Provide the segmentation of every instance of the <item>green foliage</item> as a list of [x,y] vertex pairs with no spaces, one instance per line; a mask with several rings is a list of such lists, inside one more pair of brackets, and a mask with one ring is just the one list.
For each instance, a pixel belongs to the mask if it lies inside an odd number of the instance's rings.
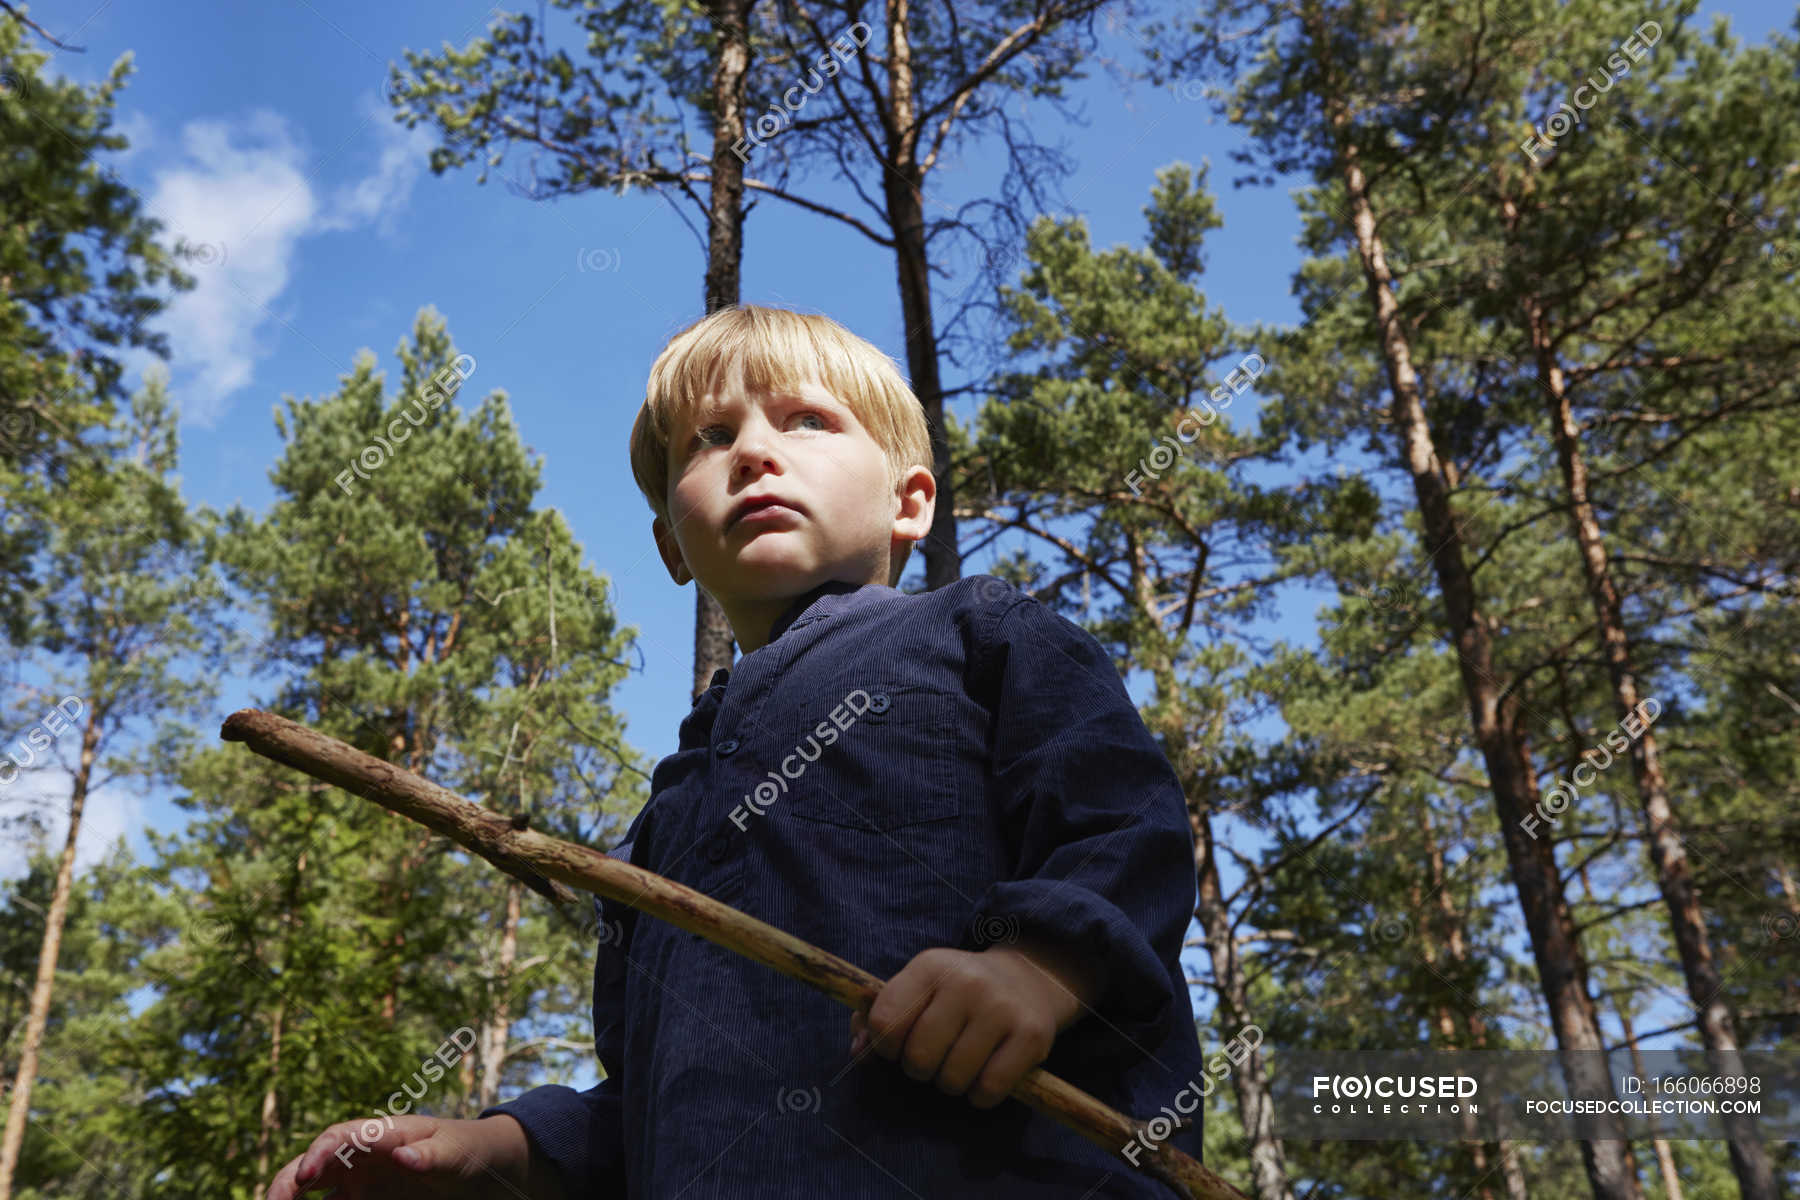
[[24,594],[37,584],[29,569],[49,520],[39,508],[55,488],[83,489],[104,463],[86,439],[106,427],[124,396],[119,352],[136,347],[166,357],[166,341],[147,324],[167,303],[158,290],[192,287],[173,255],[154,241],[161,224],[142,215],[139,197],[98,160],[99,152],[125,149],[128,141],[111,130],[115,98],[130,73],[131,55],[120,56],[103,82],[88,89],[42,71],[48,55],[27,45],[30,34],[11,13],[0,13],[0,140],[9,150],[0,160],[0,190],[7,218],[0,222],[0,442],[0,633],[13,645],[26,643]]
[[[120,1031],[130,1025],[133,990],[140,986],[142,958],[155,946],[160,911],[166,906],[121,843],[76,879],[64,929],[51,1011],[32,1095],[33,1118],[25,1142],[14,1194],[20,1200],[57,1200],[101,1194],[125,1197],[147,1196],[152,1168],[136,1135],[136,1112],[143,1099],[142,1078],[121,1070],[114,1049]],[[56,867],[54,856],[37,854],[27,874],[0,888],[0,1045],[0,1066],[9,1084],[17,1067],[18,1046]]]
[[[151,836],[156,859],[145,868],[117,858],[77,880],[16,1194],[247,1195],[326,1122],[374,1112],[457,1030],[504,1025],[503,1058],[475,1079],[472,1060],[435,1085],[424,1109],[472,1115],[475,1089],[567,1077],[583,1057],[591,947],[566,918],[527,904],[515,930],[489,867],[361,802],[213,740],[215,681],[228,661],[276,675],[271,706],[565,837],[607,845],[642,800],[645,769],[604,698],[623,676],[631,632],[616,627],[603,578],[588,569],[561,515],[532,507],[540,470],[521,447],[503,393],[491,393],[471,416],[449,402],[476,364],[454,348],[441,320],[427,310],[400,349],[401,384],[390,398],[370,358],[361,359],[335,396],[275,415],[290,447],[272,473],[281,500],[266,518],[190,510],[166,478],[177,468],[173,410],[163,376],[151,373],[123,420],[96,403],[84,454],[62,463],[47,442],[7,461],[26,507],[9,507],[9,528],[32,553],[8,598],[48,686],[9,693],[8,729],[52,693],[81,698],[95,728],[94,771],[83,768],[77,790],[96,791],[125,776],[173,782],[196,819],[181,836]],[[41,856],[4,902],[32,915],[6,927],[2,1056],[10,1081],[43,924],[47,863]],[[261,639],[254,648],[220,622],[229,584]],[[59,371],[55,349],[19,336],[25,372]],[[135,211],[123,192],[98,194],[86,213]],[[60,325],[94,333],[73,302]],[[29,809],[18,819],[41,840],[43,816]],[[79,177],[87,168],[52,157],[47,164]],[[499,945],[517,937],[509,965]]]
[[[73,719],[73,728],[30,773],[19,772],[20,790],[43,795],[45,778],[67,790],[45,796],[75,822],[107,788],[154,777],[165,765],[167,748],[189,722],[205,719],[219,660],[232,641],[215,623],[223,594],[210,570],[211,513],[189,510],[170,477],[177,464],[175,418],[161,373],[152,372],[126,415],[98,431],[95,462],[83,468],[84,492],[50,491],[43,500],[42,547],[34,564],[43,583],[24,596],[32,665],[48,686],[19,686],[7,697],[6,727],[19,728],[55,703]],[[126,994],[138,984],[166,907],[122,845],[75,884],[63,921],[49,1017],[31,1093],[32,1126],[45,1134],[26,1141],[17,1179],[31,1196],[35,1180],[46,1180],[44,1195],[76,1195],[103,1184],[136,1188],[149,1169],[118,1112],[137,1103],[142,1078],[117,1072],[107,1050],[130,1021]],[[11,907],[25,910],[5,945],[5,1079],[13,1081],[25,1046],[24,1022],[50,916],[51,860],[39,856],[10,898]],[[46,810],[8,815],[41,843]],[[48,769],[52,762],[66,765],[66,776]]]
[[[630,634],[615,627],[604,580],[587,571],[560,515],[532,508],[539,470],[519,442],[504,395],[493,391],[468,415],[450,401],[478,367],[453,346],[443,322],[427,309],[398,351],[403,370],[392,395],[366,355],[325,400],[291,402],[276,418],[288,448],[271,473],[280,497],[267,517],[228,513],[219,556],[264,635],[254,657],[278,684],[268,707],[565,837],[607,845],[642,799],[642,768],[604,698],[621,677]],[[156,838],[156,877],[176,901],[162,944],[143,967],[158,994],[118,1046],[121,1063],[150,1085],[140,1111],[143,1141],[167,1175],[159,1195],[216,1195],[252,1187],[332,1121],[379,1114],[399,1088],[429,1085],[418,1110],[473,1116],[473,1059],[437,1080],[414,1074],[459,1029],[478,1034],[504,1010],[521,1033],[541,1031],[579,1046],[586,1031],[588,945],[563,921],[528,897],[514,971],[497,962],[506,899],[488,864],[362,801],[231,746],[188,747],[173,771],[194,820],[182,837]],[[501,1064],[508,1093],[548,1069],[564,1075],[578,1059],[532,1051]],[[195,1144],[217,1152],[193,1162]]]

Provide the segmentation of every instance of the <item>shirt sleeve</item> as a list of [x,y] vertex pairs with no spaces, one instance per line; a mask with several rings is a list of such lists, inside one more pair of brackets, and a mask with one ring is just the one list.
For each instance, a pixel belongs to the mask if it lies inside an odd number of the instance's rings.
[[983,673],[994,699],[989,801],[997,806],[1013,860],[1010,878],[992,883],[977,902],[964,936],[965,949],[1034,937],[1059,944],[1094,966],[1101,991],[1080,1020],[1098,1022],[1138,1045],[1156,1044],[1183,974],[1178,955],[1198,899],[1193,837],[1181,782],[1144,724],[1107,652],[1090,633],[1028,596],[995,615],[983,652]]
[[[625,977],[628,949],[636,910],[594,894],[592,902],[597,947],[594,986],[595,1053],[606,1075],[596,1086],[581,1092],[563,1085],[542,1085],[479,1113],[480,1119],[501,1114],[513,1116],[524,1129],[533,1151],[553,1163],[569,1200],[627,1196],[621,1082],[625,1033]],[[608,855],[628,860],[647,805],[627,830],[626,839]]]
[[506,1113],[523,1125],[533,1152],[550,1161],[559,1174],[564,1197],[625,1197],[622,1103],[616,1075],[610,1075],[586,1092],[555,1084],[533,1088],[513,1100],[482,1111],[481,1119]]

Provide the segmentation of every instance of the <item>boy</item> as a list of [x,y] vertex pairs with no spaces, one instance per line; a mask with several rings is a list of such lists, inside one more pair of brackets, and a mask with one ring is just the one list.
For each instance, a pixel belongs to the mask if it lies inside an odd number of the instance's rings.
[[[866,1015],[628,906],[596,898],[600,929],[594,1000],[596,1051],[607,1077],[591,1090],[541,1086],[466,1123],[401,1117],[362,1173],[333,1164],[351,1125],[334,1126],[277,1178],[269,1200],[288,1200],[295,1185],[433,1183],[432,1194],[483,1195],[500,1183],[532,1197],[967,1196],[1172,1197],[1173,1190],[1006,1094],[1039,1065],[1131,1116],[1150,1118],[1203,1075],[1179,951],[1196,900],[1192,834],[1181,789],[1102,648],[1088,633],[998,579],[979,575],[918,596],[896,591],[911,545],[930,529],[936,490],[923,411],[887,356],[825,317],[741,305],[709,315],[674,336],[654,364],[630,444],[634,476],[655,514],[651,533],[675,583],[698,582],[721,604],[743,655],[717,673],[679,727],[679,748],[655,767],[650,798],[611,852],[786,930],[888,980]],[[1198,1111],[1168,1140],[1199,1158]]]

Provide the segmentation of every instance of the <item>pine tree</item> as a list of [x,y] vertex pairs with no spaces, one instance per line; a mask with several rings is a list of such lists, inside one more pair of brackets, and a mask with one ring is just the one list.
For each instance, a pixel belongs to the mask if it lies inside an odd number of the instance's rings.
[[126,149],[126,139],[111,131],[115,99],[132,70],[129,53],[114,63],[105,80],[90,89],[43,73],[48,55],[28,46],[29,22],[9,6],[0,13],[0,139],[10,150],[0,161],[0,189],[6,219],[0,222],[0,632],[10,644],[25,645],[25,597],[37,584],[32,572],[48,523],[41,509],[57,489],[84,490],[89,475],[106,467],[87,439],[102,434],[126,396],[119,351],[134,348],[167,358],[166,338],[148,325],[167,303],[164,292],[193,286],[175,256],[155,241],[161,224],[142,215],[140,198],[103,164],[102,152]]
[[[1213,967],[1214,1023],[1224,1041],[1268,1020],[1240,955],[1236,925],[1259,888],[1228,896],[1221,883],[1216,823],[1257,807],[1252,747],[1222,719],[1231,703],[1247,700],[1248,624],[1269,609],[1272,588],[1304,567],[1288,540],[1306,515],[1345,520],[1365,498],[1355,483],[1319,488],[1302,500],[1267,492],[1245,477],[1272,457],[1270,442],[1220,418],[1264,367],[1200,290],[1206,233],[1220,224],[1205,174],[1176,164],[1161,172],[1145,215],[1149,235],[1144,249],[1093,250],[1083,222],[1040,219],[1030,232],[1020,284],[999,293],[1009,320],[1008,348],[1025,369],[1005,372],[975,422],[960,494],[981,502],[969,527],[1024,541],[993,568],[1088,629],[1129,669],[1144,670],[1153,685],[1142,715],[1182,780],[1195,832],[1200,921]],[[1264,1200],[1291,1197],[1258,1049],[1231,1077],[1247,1139],[1253,1184]]]
[[[1643,469],[1703,425],[1742,422],[1800,399],[1792,381],[1800,350],[1794,295],[1796,264],[1772,254],[1772,232],[1800,196],[1800,182],[1787,167],[1800,152],[1790,123],[1776,115],[1797,102],[1795,41],[1739,55],[1722,36],[1706,47],[1685,27],[1685,12],[1673,5],[1582,10],[1579,26],[1636,22],[1620,64],[1631,76],[1623,85],[1612,68],[1589,72],[1574,86],[1608,116],[1549,147],[1534,133],[1514,169],[1496,170],[1472,192],[1495,218],[1499,235],[1487,250],[1437,273],[1445,290],[1473,296],[1537,385],[1557,461],[1576,554],[1594,612],[1596,648],[1612,688],[1611,721],[1641,723],[1650,706],[1663,707],[1636,648],[1648,631],[1627,615],[1628,598],[1653,583],[1612,562],[1611,477]],[[1738,1023],[1723,989],[1656,728],[1652,723],[1629,741],[1627,756],[1643,815],[1645,842],[1704,1044],[1721,1074],[1740,1074]],[[1774,1200],[1776,1180],[1754,1121],[1726,1117],[1741,1194],[1749,1200]],[[1567,57],[1578,26],[1536,25],[1546,56]],[[1483,128],[1505,129],[1536,90],[1484,113]],[[1644,188],[1645,177],[1665,177],[1667,186]]]
[[[478,366],[454,346],[440,317],[426,309],[398,351],[403,370],[393,394],[365,353],[329,398],[290,402],[275,418],[287,447],[271,473],[279,499],[263,519],[231,511],[220,553],[264,635],[257,658],[278,684],[267,707],[558,835],[608,845],[642,799],[643,767],[604,698],[622,675],[629,633],[615,627],[604,580],[587,570],[560,514],[534,509],[540,468],[521,443],[503,392],[492,392],[468,414],[451,403]],[[178,773],[195,820],[184,837],[158,842],[160,870],[192,916],[153,964],[161,997],[141,1018],[132,1063],[158,1086],[145,1108],[146,1133],[170,1171],[206,1146],[206,1162],[163,1181],[164,1195],[205,1195],[258,1186],[330,1121],[418,1110],[470,1115],[476,1101],[558,1062],[552,1043],[511,1044],[514,1028],[576,1030],[584,1023],[590,950],[567,921],[513,900],[487,863],[369,804],[231,746],[213,746],[184,755]],[[423,1061],[451,1043],[451,1071],[423,1075]]]
[[44,508],[50,526],[40,566],[46,583],[33,596],[29,639],[46,657],[51,687],[16,694],[7,726],[29,730],[16,745],[7,764],[15,776],[43,771],[67,744],[76,762],[69,774],[66,835],[48,908],[43,917],[39,957],[0,1146],[0,1200],[7,1200],[23,1144],[39,1052],[53,1001],[61,941],[73,892],[76,846],[89,794],[121,776],[150,774],[155,756],[125,753],[120,734],[147,723],[164,736],[172,724],[200,714],[215,691],[207,672],[184,678],[176,660],[198,654],[217,661],[221,646],[210,625],[223,593],[209,571],[210,515],[190,515],[170,477],[178,464],[174,417],[161,375],[153,375],[133,400],[129,428],[108,430],[112,460],[104,476],[89,475],[82,492],[53,492]]
[[[100,1194],[134,1200],[151,1194],[146,1185],[150,1172],[134,1126],[146,1081],[122,1066],[116,1039],[131,1023],[132,992],[141,984],[140,966],[169,913],[122,840],[74,878],[59,945],[56,983],[37,1055],[37,1070],[31,1093],[31,1117],[14,1177],[15,1195],[61,1200]],[[15,1075],[41,949],[43,929],[55,889],[59,858],[47,851],[33,854],[26,874],[0,887],[0,1071],[9,1082]]]
[[[1494,36],[1473,44],[1460,13],[1440,6],[1405,11],[1304,1],[1291,5],[1215,4],[1195,31],[1200,52],[1246,68],[1233,82],[1228,108],[1253,139],[1246,158],[1274,171],[1305,171],[1315,180],[1307,242],[1314,253],[1350,254],[1353,271],[1338,277],[1362,293],[1362,346],[1372,323],[1393,446],[1384,457],[1399,464],[1411,488],[1421,549],[1439,590],[1443,630],[1452,646],[1569,1085],[1577,1096],[1611,1095],[1612,1083],[1595,1058],[1605,1045],[1588,980],[1588,961],[1566,897],[1552,839],[1534,835],[1529,820],[1539,801],[1529,731],[1534,715],[1525,640],[1507,630],[1499,589],[1511,593],[1518,580],[1478,573],[1496,548],[1482,545],[1488,530],[1467,508],[1469,489],[1489,482],[1460,468],[1459,457],[1479,464],[1492,437],[1505,435],[1521,398],[1500,386],[1486,408],[1465,391],[1472,376],[1435,373],[1436,346],[1464,332],[1457,368],[1477,356],[1464,329],[1449,321],[1441,329],[1408,289],[1411,263],[1426,258],[1431,209],[1453,196],[1473,167],[1455,158],[1454,131],[1479,114],[1497,62],[1532,16],[1521,5],[1497,15]],[[1611,1137],[1580,1143],[1591,1187],[1598,1200],[1640,1200],[1642,1192],[1627,1141]],[[1315,319],[1306,332],[1314,352],[1330,356],[1309,369],[1328,378],[1345,347],[1326,341],[1326,327]],[[1232,48],[1218,31],[1248,24],[1263,29],[1253,46]],[[1302,304],[1311,319],[1336,304],[1339,293],[1321,288]],[[1371,381],[1365,368],[1355,381],[1365,389]],[[1342,383],[1320,394],[1341,397]]]

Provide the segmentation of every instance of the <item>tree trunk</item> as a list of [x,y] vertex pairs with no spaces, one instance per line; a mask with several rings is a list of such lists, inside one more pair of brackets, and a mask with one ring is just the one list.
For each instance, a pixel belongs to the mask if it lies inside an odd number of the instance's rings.
[[269,1076],[262,1101],[257,1141],[255,1200],[261,1200],[265,1193],[265,1184],[269,1179],[270,1152],[278,1133],[278,1096],[279,1064],[286,1000],[279,1000],[273,1015],[269,1059]]
[[[1238,1029],[1250,1023],[1247,989],[1220,883],[1209,814],[1200,803],[1189,801],[1190,821],[1195,833],[1198,885],[1198,915],[1212,962],[1221,1029]],[[1286,1170],[1282,1145],[1274,1130],[1272,1105],[1259,1046],[1230,1075],[1250,1153],[1252,1184],[1257,1200],[1294,1200]]]
[[[712,94],[716,116],[711,164],[708,251],[704,302],[707,315],[740,302],[743,219],[743,161],[732,148],[743,136],[744,87],[751,56],[746,26],[755,0],[709,0],[708,13],[721,38],[712,76]],[[696,585],[693,696],[703,693],[716,670],[731,668],[734,656],[733,633],[723,611],[711,595]]]
[[[1421,804],[1418,815],[1429,869],[1428,881],[1441,919],[1444,953],[1456,967],[1465,967],[1469,959],[1465,918],[1450,895],[1447,865],[1433,829],[1429,808]],[[1515,1144],[1508,1138],[1489,1143],[1478,1140],[1474,1112],[1464,1113],[1464,1133],[1470,1140],[1476,1176],[1485,1181],[1489,1168],[1490,1151],[1498,1158],[1508,1200],[1528,1200],[1529,1194]],[[1478,1005],[1472,1002],[1459,1007],[1467,1039],[1464,1043],[1449,1003],[1439,1003],[1435,1014],[1440,1036],[1449,1048],[1464,1044],[1475,1050],[1487,1049],[1487,1030]],[[1439,952],[1427,927],[1422,937],[1427,965],[1433,965]],[[1484,1181],[1480,1189],[1484,1198],[1491,1193]]]
[[515,879],[509,879],[506,886],[506,911],[500,944],[494,1007],[482,1039],[480,1087],[476,1112],[482,1111],[497,1104],[510,1028],[510,1008],[508,998],[517,949],[517,933],[521,915],[522,885]]
[[[270,1153],[280,1136],[279,1107],[279,1065],[287,999],[284,994],[277,1003],[271,1023],[269,1074],[261,1107],[258,1134],[254,1200],[261,1200],[266,1194],[266,1182],[270,1177],[269,1167]],[[280,921],[286,934],[282,945],[284,960],[292,944],[297,914],[301,906],[302,883],[309,850],[303,849],[296,858],[294,873],[289,877],[286,900]]]
[[[1197,751],[1190,718],[1180,703],[1163,703],[1146,723],[1164,748],[1183,787],[1194,843],[1198,916],[1212,962],[1217,1013],[1223,1037],[1235,1037],[1252,1023],[1245,973],[1237,952],[1228,905],[1221,883],[1211,825],[1210,790],[1203,756]],[[1273,1106],[1259,1040],[1232,1072],[1232,1083],[1251,1158],[1252,1188],[1258,1200],[1294,1200],[1281,1142],[1274,1129]],[[1151,672],[1156,700],[1169,701],[1180,695],[1174,665],[1180,630],[1173,637],[1163,625],[1144,545],[1129,529],[1124,533],[1130,567],[1129,588],[1139,620],[1126,636],[1125,654]],[[1201,1147],[1204,1154],[1205,1096],[1194,1112],[1201,1124]]]
[[960,578],[961,565],[954,511],[954,491],[944,417],[937,342],[931,306],[929,267],[923,216],[923,173],[917,159],[919,128],[915,112],[913,71],[908,28],[909,0],[888,0],[886,10],[891,115],[887,168],[883,173],[885,204],[889,226],[893,231],[910,385],[922,405],[930,431],[936,491],[932,528],[921,547],[925,561],[927,590],[936,590]]
[[[1684,1200],[1684,1192],[1669,1140],[1653,1136],[1652,1145],[1665,1193],[1665,1200]],[[1620,1024],[1624,1042],[1629,1051],[1634,1074],[1640,1081],[1648,1078],[1630,1013],[1616,991],[1613,995],[1615,1015]],[[1587,864],[1583,863],[1580,869],[1584,897],[1591,907],[1594,901]]]
[[[1442,592],[1475,735],[1488,772],[1509,863],[1562,1058],[1563,1070],[1574,1097],[1616,1098],[1608,1073],[1587,1061],[1605,1049],[1589,987],[1586,959],[1569,913],[1551,840],[1527,835],[1521,823],[1537,800],[1526,736],[1518,721],[1519,700],[1499,683],[1489,625],[1479,608],[1442,464],[1438,460],[1422,404],[1409,341],[1399,322],[1392,278],[1356,145],[1347,135],[1348,118],[1340,101],[1331,101],[1331,120],[1338,137],[1338,157],[1370,302],[1379,326],[1396,427],[1422,521],[1422,546],[1432,560]],[[1628,1142],[1619,1136],[1581,1142],[1584,1165],[1596,1200],[1643,1200]],[[1328,31],[1314,29],[1313,36],[1323,42]]]
[[[1652,1144],[1665,1192],[1665,1200],[1684,1200],[1684,1192],[1672,1150],[1672,1142],[1660,1137],[1653,1137]],[[1634,1028],[1621,1002],[1615,1007],[1616,1014],[1621,1023],[1623,1035],[1630,1052],[1634,1073],[1641,1079],[1645,1078],[1645,1071]]]
[[[1643,723],[1642,733],[1630,741],[1629,756],[1643,815],[1651,861],[1667,911],[1703,1042],[1717,1074],[1743,1077],[1734,1019],[1723,993],[1723,982],[1712,952],[1697,891],[1660,762],[1656,735],[1638,710],[1642,702],[1625,628],[1620,595],[1611,576],[1603,537],[1590,494],[1588,472],[1564,374],[1551,346],[1546,315],[1537,296],[1527,296],[1523,304],[1538,380],[1548,395],[1550,426],[1570,504],[1570,518],[1596,620],[1619,718]],[[1777,1200],[1772,1164],[1752,1118],[1743,1114],[1724,1114],[1730,1158],[1743,1200]],[[1509,198],[1503,204],[1508,228],[1516,227],[1519,213]]]
[[19,1062],[12,1089],[3,1139],[0,1143],[0,1200],[10,1200],[13,1178],[20,1157],[42,1040],[47,1026],[62,935],[70,899],[80,824],[99,738],[98,715],[90,705],[84,730],[78,770],[73,780],[65,845],[60,856],[41,943],[37,970],[21,1044]]
[[732,147],[743,138],[744,85],[751,58],[746,26],[754,0],[709,0],[708,13],[721,38],[712,76],[712,97],[717,116],[714,132],[709,200],[709,238],[704,303],[708,314],[740,302],[743,216],[743,160]]

